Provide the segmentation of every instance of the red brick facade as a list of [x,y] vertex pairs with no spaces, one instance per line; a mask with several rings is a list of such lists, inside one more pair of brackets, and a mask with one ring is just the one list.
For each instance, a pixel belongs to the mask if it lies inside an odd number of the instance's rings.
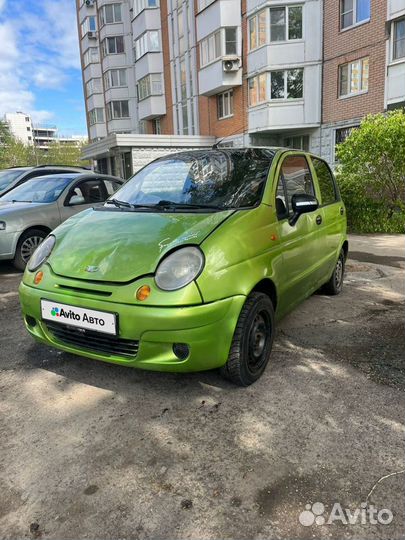
[[[385,62],[386,46],[386,39],[384,22],[386,18],[386,0],[371,0],[371,21],[340,31],[340,0],[324,0],[324,46],[323,87],[323,100],[322,123],[330,123],[359,118],[371,113],[384,111]],[[368,92],[343,98],[339,98],[339,66],[365,57],[369,57],[369,75]]]

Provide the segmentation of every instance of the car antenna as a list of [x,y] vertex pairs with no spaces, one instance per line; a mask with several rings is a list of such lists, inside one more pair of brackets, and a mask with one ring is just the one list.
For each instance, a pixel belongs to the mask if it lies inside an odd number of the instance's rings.
[[[239,127],[238,129],[232,132],[226,136],[223,137],[217,141],[213,144],[211,149],[214,150],[218,149],[219,144],[228,137],[230,137],[236,134],[239,130]],[[245,132],[242,132],[242,136],[244,133]]]

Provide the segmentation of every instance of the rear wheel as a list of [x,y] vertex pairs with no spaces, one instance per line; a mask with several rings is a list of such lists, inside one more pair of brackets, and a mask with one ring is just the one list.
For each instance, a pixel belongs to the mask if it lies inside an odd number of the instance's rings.
[[332,295],[338,295],[342,291],[343,285],[345,266],[345,255],[343,250],[341,250],[335,268],[331,277],[329,281],[323,286],[322,290],[325,294]]
[[35,250],[46,237],[47,233],[41,230],[37,229],[31,229],[24,232],[21,236],[18,242],[15,255],[13,262],[14,267],[22,271],[24,270],[30,258]]
[[247,386],[258,380],[263,373],[269,360],[274,337],[274,310],[273,305],[269,297],[262,293],[252,293],[247,299],[241,311],[235,331],[227,363],[221,369],[222,375],[240,386]]

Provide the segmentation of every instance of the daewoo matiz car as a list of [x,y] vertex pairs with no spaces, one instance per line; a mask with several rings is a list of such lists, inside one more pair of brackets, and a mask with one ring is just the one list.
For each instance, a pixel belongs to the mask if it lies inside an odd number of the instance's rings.
[[29,261],[20,289],[21,304],[27,329],[37,340],[69,352],[118,364],[152,370],[191,371],[221,368],[223,374],[239,385],[250,385],[262,375],[270,356],[276,321],[319,288],[332,295],[341,292],[347,249],[345,209],[331,170],[324,161],[305,152],[274,148],[215,149],[185,152],[158,159],[141,170],[101,207],[90,209],[66,221],[43,242]]

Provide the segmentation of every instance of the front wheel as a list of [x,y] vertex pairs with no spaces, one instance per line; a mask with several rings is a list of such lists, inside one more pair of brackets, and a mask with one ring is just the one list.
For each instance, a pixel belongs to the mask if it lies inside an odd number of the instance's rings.
[[274,310],[273,305],[269,297],[262,293],[252,293],[248,297],[241,311],[235,331],[227,362],[221,369],[222,375],[236,384],[243,386],[247,386],[258,380],[263,373],[269,360],[274,337]]
[[47,233],[41,230],[37,229],[30,229],[23,233],[20,238],[17,245],[15,256],[13,260],[13,264],[15,268],[19,270],[24,271],[25,267],[29,260],[35,250],[46,237]]
[[328,282],[323,286],[322,290],[325,294],[332,295],[338,295],[342,291],[343,285],[345,266],[345,255],[343,250],[341,250],[335,267],[332,275]]

